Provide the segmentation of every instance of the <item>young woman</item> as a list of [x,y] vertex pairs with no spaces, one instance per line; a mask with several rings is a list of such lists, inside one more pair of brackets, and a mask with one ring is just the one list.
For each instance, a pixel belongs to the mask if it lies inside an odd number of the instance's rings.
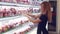
[[[37,15],[25,14],[25,16],[27,16],[30,21],[34,23],[38,23],[38,25],[37,34],[41,34],[41,30],[43,33],[44,34],[48,34],[48,30],[46,28],[47,21],[50,22],[52,21],[52,15],[51,10],[51,6],[49,2],[44,1],[44,2],[41,3],[41,14]],[[34,19],[36,20],[31,19],[30,17],[36,18]]]

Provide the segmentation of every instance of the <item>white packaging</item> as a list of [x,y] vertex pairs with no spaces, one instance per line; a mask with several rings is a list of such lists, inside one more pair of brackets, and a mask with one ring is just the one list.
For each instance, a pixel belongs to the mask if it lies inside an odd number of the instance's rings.
[[17,11],[16,12],[17,15],[21,15],[21,11],[19,10]]

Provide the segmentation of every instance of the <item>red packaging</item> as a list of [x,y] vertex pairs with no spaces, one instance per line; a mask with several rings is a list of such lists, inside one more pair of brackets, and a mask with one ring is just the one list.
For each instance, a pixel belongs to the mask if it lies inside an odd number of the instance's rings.
[[0,27],[0,34],[2,31],[2,27]]
[[10,0],[11,3],[15,1],[14,0]]
[[11,27],[12,26],[8,25],[8,29],[11,29]]
[[4,12],[0,11],[0,17],[3,17],[3,13]]
[[23,2],[23,0],[20,0],[20,2]]
[[6,31],[5,27],[2,27],[2,32],[5,32]]
[[25,32],[28,32],[28,29],[26,29]]
[[24,2],[23,0],[24,4],[29,4],[28,1],[29,0],[24,0]]
[[11,8],[10,10],[15,16],[16,12],[16,9],[15,8]]
[[5,25],[6,28],[8,28],[8,25]]
[[3,2],[5,2],[5,0],[0,0]]
[[7,11],[7,16],[10,16],[11,15],[10,11]]
[[21,21],[18,23],[21,24]]
[[13,28],[13,25],[9,25],[10,29]]
[[8,15],[8,13],[6,11],[4,14],[4,17],[7,17]]
[[20,23],[23,24],[22,20]]
[[19,32],[19,34],[26,34],[23,32]]
[[10,0],[5,0],[5,2],[10,2]]
[[2,12],[3,12],[3,17],[6,17],[7,16],[7,12],[5,7]]
[[5,31],[9,30],[8,29],[8,25],[5,25],[4,30]]
[[17,3],[21,2],[19,1],[21,0],[16,0]]

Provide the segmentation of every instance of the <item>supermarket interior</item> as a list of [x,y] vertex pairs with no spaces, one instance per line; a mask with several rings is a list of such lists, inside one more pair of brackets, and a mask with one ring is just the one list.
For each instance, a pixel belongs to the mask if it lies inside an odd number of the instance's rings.
[[30,13],[34,15],[41,14],[38,12],[42,12],[39,10],[41,10],[40,7],[41,9],[40,4],[44,1],[46,1],[50,3],[51,4],[52,18],[52,23],[48,23],[46,24],[46,28],[49,32],[49,34],[56,34],[57,29],[56,31],[57,27],[56,29],[56,20],[57,6],[57,0],[0,0],[0,34],[37,34],[37,28],[38,24],[35,24],[29,21],[27,17],[22,14],[25,13]]

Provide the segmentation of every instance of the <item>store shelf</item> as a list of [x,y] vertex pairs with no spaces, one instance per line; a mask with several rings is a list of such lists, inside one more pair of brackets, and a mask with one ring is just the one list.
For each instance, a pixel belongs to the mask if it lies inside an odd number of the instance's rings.
[[5,6],[12,6],[23,7],[40,7],[38,6],[29,5],[23,4],[13,3],[1,2],[0,1],[0,5]]
[[37,27],[35,28],[26,34],[37,34]]
[[[25,28],[23,27],[18,27],[14,29],[13,29],[10,31],[9,31],[1,34],[14,34],[15,31],[21,28]],[[27,33],[25,34],[34,34],[32,33],[36,34],[37,30],[37,27],[33,29]]]
[[[25,16],[20,16],[22,15],[18,16],[8,17],[0,18],[0,21],[5,21],[14,19],[22,17],[23,17]],[[32,13],[34,15],[39,14],[41,13]]]
[[[2,33],[3,34],[14,34],[14,33],[19,31],[16,30],[23,31],[26,27],[30,27],[28,25],[32,23],[26,23],[24,24],[19,26],[6,32]],[[37,28],[36,26],[35,28],[34,28],[25,34],[30,34],[35,33],[36,34]]]
[[11,31],[8,31],[1,34],[13,34],[14,32],[15,31],[23,27],[21,26],[19,26],[15,28],[10,30]]
[[[30,23],[26,23],[24,24],[19,26],[6,32],[2,33],[3,34],[12,34],[16,31],[23,28],[23,30],[25,26],[26,28],[28,24],[32,24]],[[11,20],[16,19],[23,17],[22,18],[25,16],[18,16],[14,17],[10,17],[3,19],[5,18],[1,18],[3,22],[4,19],[4,21],[7,20],[13,19]],[[30,31],[25,34],[36,34],[37,30],[37,26],[36,28],[34,28]],[[41,13],[33,13],[34,15],[39,14]]]
[[3,21],[10,20],[22,17],[23,16],[15,16],[11,17],[6,17],[0,18],[0,22]]
[[[0,26],[7,24],[12,24],[12,22],[15,23],[15,22],[20,22],[20,20],[26,20],[28,19],[24,16],[20,15],[21,16],[16,16],[10,17],[0,18]],[[33,13],[36,14],[38,13]],[[18,21],[17,20],[18,18]]]
[[4,2],[0,2],[0,5],[5,5],[16,6],[31,6],[29,5],[20,4],[16,3],[12,3]]
[[[1,34],[14,34],[14,32],[19,32],[16,30],[22,31],[27,27],[31,27],[28,25],[33,25],[32,22],[28,22],[30,23],[26,23],[22,25],[15,27],[15,28],[3,33]],[[36,29],[34,27],[30,32]],[[29,33],[29,32],[28,31],[28,33]]]

